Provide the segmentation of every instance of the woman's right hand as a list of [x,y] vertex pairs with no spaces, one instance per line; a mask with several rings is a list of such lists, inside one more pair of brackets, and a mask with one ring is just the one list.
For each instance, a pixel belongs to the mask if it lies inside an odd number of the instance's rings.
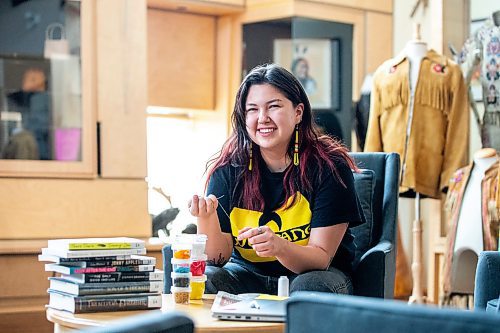
[[218,201],[215,195],[211,194],[206,197],[199,196],[197,195],[193,195],[192,199],[189,200],[188,205],[189,210],[192,216],[199,217],[208,217],[215,213],[218,206]]

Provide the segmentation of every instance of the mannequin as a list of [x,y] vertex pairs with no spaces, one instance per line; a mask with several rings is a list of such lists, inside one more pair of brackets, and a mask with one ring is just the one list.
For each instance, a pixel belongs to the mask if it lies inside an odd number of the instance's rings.
[[[427,45],[420,37],[420,26],[418,23],[415,27],[414,38],[406,44],[404,51],[406,54],[410,64],[409,80],[410,86],[409,117],[410,119],[407,126],[407,141],[411,134],[411,129],[414,107],[415,92],[419,76],[421,62],[428,50]],[[411,268],[413,279],[413,287],[412,294],[409,300],[410,303],[423,303],[424,301],[422,289],[421,286],[422,282],[422,223],[420,219],[420,192],[415,192],[415,219],[413,223],[413,255]]]
[[482,87],[482,100],[485,111],[481,120],[474,98],[470,98],[471,106],[477,123],[481,133],[482,146],[494,148],[500,152],[500,59],[499,52],[494,50],[498,48],[500,36],[500,10],[493,13],[489,19],[465,42],[461,52],[457,56],[457,61],[461,66],[465,76],[467,85],[469,85],[473,74],[478,70],[480,74],[479,80]]
[[407,43],[404,51],[409,59],[410,65],[410,89],[412,92],[412,98],[417,83],[420,67],[421,61],[428,51],[427,44],[421,40],[420,33],[420,27],[418,24],[415,29],[415,38]]
[[483,148],[474,154],[473,165],[463,196],[458,222],[454,247],[453,251],[454,255],[452,271],[452,291],[462,293],[473,294],[474,288],[474,274],[477,261],[477,255],[483,250],[482,215],[481,217],[482,205],[481,184],[486,171],[499,159],[495,150],[491,148]]
[[475,269],[479,252],[484,251],[498,251],[498,225],[500,213],[499,165],[499,158],[494,148],[483,148],[474,154],[473,163],[456,171],[449,182],[449,188],[444,207],[449,227],[447,237],[447,242],[443,268],[443,288],[439,305],[452,306],[468,309],[473,308],[473,297],[475,273]]
[[415,197],[415,220],[413,226],[413,257],[412,262],[413,290],[410,302],[424,303],[421,286],[422,280],[422,228],[420,218],[420,198],[427,197],[440,199],[442,191],[446,189],[450,178],[456,170],[467,165],[469,116],[466,88],[461,70],[457,64],[433,50],[428,50],[426,44],[420,39],[420,27],[416,24],[413,38],[405,47],[402,53],[380,65],[373,76],[373,88],[371,97],[370,116],[364,151],[370,152],[397,152],[401,157],[400,180],[400,190],[401,196]]

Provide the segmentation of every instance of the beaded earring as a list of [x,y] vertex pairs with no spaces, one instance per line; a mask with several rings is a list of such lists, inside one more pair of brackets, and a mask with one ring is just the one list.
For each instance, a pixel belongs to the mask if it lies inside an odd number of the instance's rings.
[[299,165],[299,126],[297,123],[295,131],[295,136],[294,153],[294,165],[297,166]]
[[252,163],[253,157],[252,159],[253,154],[252,149],[253,151],[252,146],[252,142],[250,142],[249,151],[249,161],[248,170],[251,171],[252,171]]

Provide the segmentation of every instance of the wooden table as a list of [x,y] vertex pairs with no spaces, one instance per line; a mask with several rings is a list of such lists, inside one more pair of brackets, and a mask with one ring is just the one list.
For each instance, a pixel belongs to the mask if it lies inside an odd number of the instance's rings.
[[[200,333],[233,332],[256,332],[283,333],[285,328],[284,323],[232,321],[220,320],[212,317],[210,310],[214,299],[214,295],[205,295],[202,301],[193,301],[188,305],[175,304],[171,294],[164,294],[161,311],[166,312],[174,309],[185,313],[192,318],[195,324],[195,332]],[[112,321],[143,313],[161,310],[135,311],[105,312],[82,314],[73,314],[48,308],[46,314],[48,320],[54,324],[54,333],[73,332],[74,330],[98,326],[106,326],[112,324]]]

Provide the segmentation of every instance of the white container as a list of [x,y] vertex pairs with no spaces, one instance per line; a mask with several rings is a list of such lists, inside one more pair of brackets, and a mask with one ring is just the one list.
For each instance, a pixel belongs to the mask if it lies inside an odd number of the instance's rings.
[[207,235],[203,234],[196,234],[198,235],[193,235],[192,249],[192,253],[191,251],[193,257],[198,257],[204,254],[207,240]]
[[190,272],[190,268],[191,260],[189,259],[179,259],[173,258],[171,259],[172,267],[172,271],[176,273],[188,273]]
[[202,299],[203,296],[205,291],[205,286],[207,278],[206,274],[201,276],[193,276],[191,279],[190,285],[191,289],[190,299],[194,300],[198,300]]
[[278,281],[278,296],[287,297],[289,296],[289,280],[287,276],[281,276]]
[[191,275],[192,277],[191,273],[179,273],[173,272],[171,273],[172,281],[172,286],[177,287],[181,287],[188,288],[190,285]]
[[175,236],[174,242],[172,244],[171,248],[173,252],[173,257],[177,259],[190,259],[192,247],[192,241],[190,237],[188,237],[192,235],[180,234]]
[[171,289],[172,295],[173,293],[175,303],[180,304],[189,304],[190,295],[191,291],[191,288],[187,288],[173,287],[172,285]]
[[204,274],[205,273],[206,265],[207,258],[208,258],[206,254],[202,254],[202,255],[194,257],[191,258],[190,269],[191,273],[195,276],[200,276]]

